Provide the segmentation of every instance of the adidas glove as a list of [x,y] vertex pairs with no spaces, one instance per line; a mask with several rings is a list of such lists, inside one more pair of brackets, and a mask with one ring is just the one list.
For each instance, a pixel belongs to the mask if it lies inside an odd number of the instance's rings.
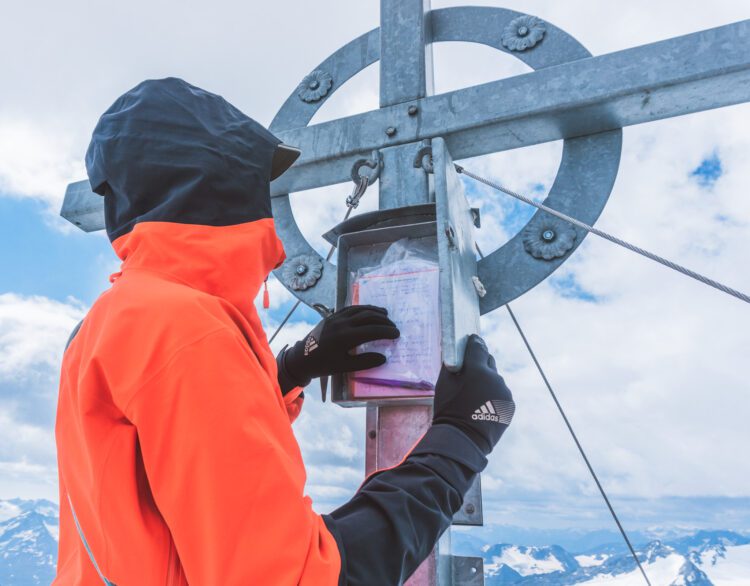
[[372,352],[357,354],[349,353],[357,346],[366,342],[382,339],[396,339],[401,334],[395,324],[388,318],[386,309],[370,305],[357,305],[343,308],[322,320],[305,338],[291,347],[282,349],[277,358],[279,384],[283,394],[297,386],[306,386],[315,377],[366,369],[382,365],[386,360],[383,354]]
[[482,338],[477,335],[473,335],[468,339],[463,366],[460,372],[452,373],[443,366],[437,382],[435,391],[433,424],[449,424],[462,430],[488,456],[511,422],[515,410],[515,406],[511,392],[497,371],[495,362]]

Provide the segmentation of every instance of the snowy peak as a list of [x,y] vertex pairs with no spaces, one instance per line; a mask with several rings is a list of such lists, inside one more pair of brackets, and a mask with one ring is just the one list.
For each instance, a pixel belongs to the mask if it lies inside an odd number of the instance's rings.
[[0,501],[0,510],[3,514],[18,513],[0,522],[0,584],[23,586],[49,585],[54,577],[57,553],[58,518],[56,505],[48,501],[22,501],[15,499],[11,501]]
[[[604,545],[600,548],[575,555],[558,546],[521,546],[508,544],[484,545],[481,550],[485,566],[485,582],[487,586],[521,585],[526,586],[566,586],[570,585],[603,586],[639,586],[644,582],[639,569],[629,552],[618,545]],[[704,531],[672,540],[654,540],[636,548],[636,553],[653,586],[750,586],[750,539],[739,534],[726,531]]]
[[579,565],[575,558],[561,547],[557,546],[536,547],[532,546],[519,546],[508,544],[498,544],[488,548],[484,551],[485,565],[485,570],[488,575],[497,576],[506,568],[512,570],[521,577],[539,574],[548,574],[558,572],[567,572],[576,569]]

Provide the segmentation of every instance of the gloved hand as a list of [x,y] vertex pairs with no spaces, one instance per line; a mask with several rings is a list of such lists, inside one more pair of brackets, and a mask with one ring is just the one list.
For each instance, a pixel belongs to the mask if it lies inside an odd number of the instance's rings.
[[401,334],[395,324],[388,318],[386,309],[370,305],[346,307],[325,318],[302,340],[291,347],[282,349],[277,358],[279,384],[283,394],[297,386],[306,386],[314,377],[367,369],[382,365],[386,360],[385,355],[374,352],[368,352],[355,355],[349,351],[363,343],[381,339],[396,339]]
[[490,355],[483,339],[477,335],[473,335],[468,340],[462,370],[457,373],[452,373],[443,366],[437,382],[435,391],[433,424],[450,424],[465,432],[486,455],[490,453],[510,424],[515,410],[515,406],[511,392],[497,371],[494,357]]

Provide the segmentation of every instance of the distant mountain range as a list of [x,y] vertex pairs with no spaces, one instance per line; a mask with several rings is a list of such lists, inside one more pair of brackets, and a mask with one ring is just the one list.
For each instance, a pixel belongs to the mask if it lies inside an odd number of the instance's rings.
[[[484,559],[485,586],[562,586],[575,585],[598,586],[643,586],[643,579],[625,546],[619,542],[607,543],[606,539],[612,536],[606,532],[579,533],[571,531],[567,537],[563,531],[556,535],[568,548],[558,545],[521,545],[505,543],[489,544],[467,532],[455,532],[452,539],[454,554],[480,556]],[[643,543],[635,548],[653,586],[750,586],[750,537],[729,531],[700,531],[685,535],[663,532],[664,537]],[[59,527],[57,505],[47,500],[0,500],[0,586],[27,586],[50,585],[55,573]],[[571,544],[586,544],[588,549],[572,549]],[[519,535],[518,530],[504,530],[504,534]]]
[[[505,586],[509,585],[538,586],[596,585],[607,586],[642,586],[645,582],[631,555],[624,544],[603,544],[575,554],[559,546],[530,546],[507,544],[485,544],[478,548],[475,540],[459,534],[454,539],[454,552],[463,555],[481,556],[484,560],[485,586]],[[668,540],[654,540],[636,547],[636,552],[653,586],[750,586],[750,537],[729,531],[701,531]]]

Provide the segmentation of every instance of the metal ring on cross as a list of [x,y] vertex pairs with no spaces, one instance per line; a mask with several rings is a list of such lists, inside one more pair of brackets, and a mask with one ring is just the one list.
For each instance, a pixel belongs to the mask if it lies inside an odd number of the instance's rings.
[[[540,19],[502,8],[480,7],[455,7],[431,11],[432,42],[457,41],[479,43],[513,55],[535,70],[590,57],[591,53],[569,34]],[[568,225],[559,225],[544,212],[537,211],[524,228],[513,238],[478,262],[478,277],[488,290],[480,300],[480,312],[484,314],[518,297],[542,281],[559,267],[582,242],[587,232]],[[564,140],[561,163],[545,204],[589,224],[594,224],[607,202],[618,171],[622,142],[622,130],[616,130]],[[269,129],[275,132],[304,127],[327,99],[350,78],[380,58],[380,30],[374,29],[345,45],[320,64],[298,87],[278,112]],[[336,271],[334,266],[317,254],[303,236],[294,218],[287,193],[272,199],[274,217],[290,263],[299,258],[315,257],[324,267],[316,284],[303,290],[293,288],[280,269],[274,273],[292,293],[310,306],[316,303],[334,307]],[[565,125],[565,114],[561,114],[539,124]]]

